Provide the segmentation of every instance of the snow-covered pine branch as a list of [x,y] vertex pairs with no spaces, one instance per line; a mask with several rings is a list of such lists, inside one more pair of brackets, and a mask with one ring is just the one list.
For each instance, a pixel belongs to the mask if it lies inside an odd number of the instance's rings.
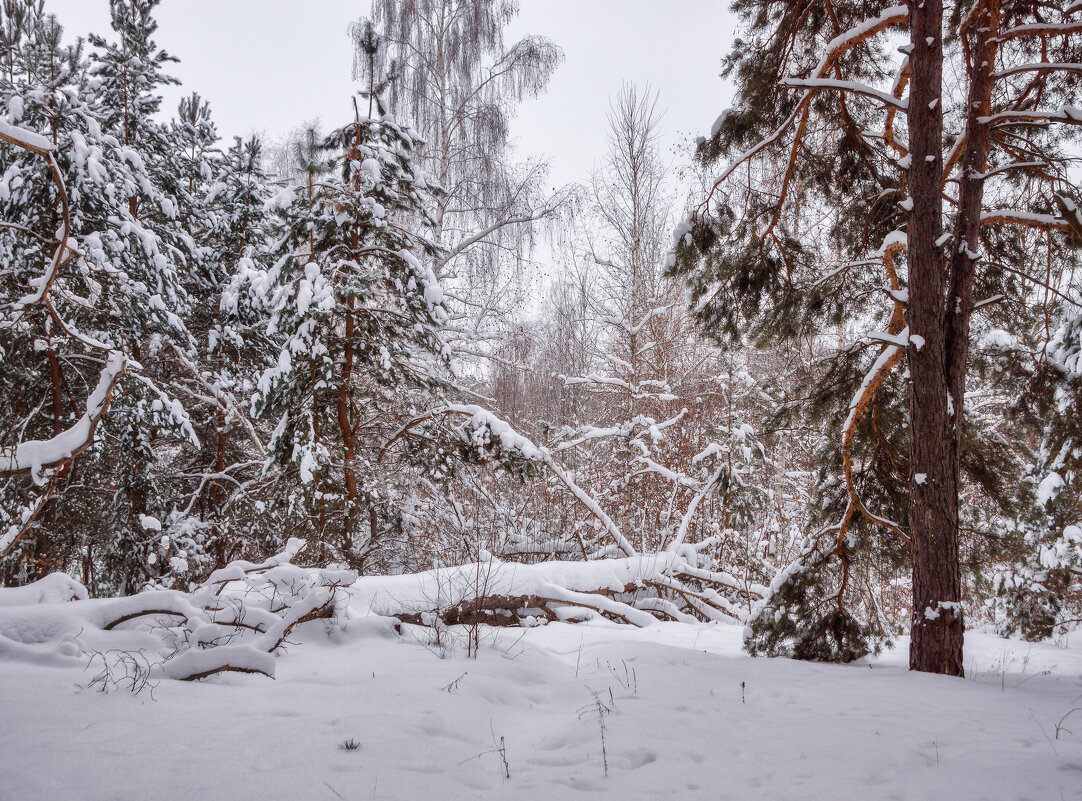
[[129,369],[130,363],[126,356],[118,351],[110,353],[95,388],[86,399],[86,411],[73,426],[48,440],[30,440],[0,449],[0,479],[22,474],[30,474],[37,485],[44,485],[47,480],[45,471],[62,467],[84,450],[93,444],[96,429],[108,410],[115,387],[124,373]]
[[905,98],[898,98],[893,95],[857,82],[821,78],[817,79],[803,79],[792,77],[788,77],[780,80],[779,85],[814,90],[836,90],[864,96],[877,100],[887,106],[903,112],[907,110],[908,106]]

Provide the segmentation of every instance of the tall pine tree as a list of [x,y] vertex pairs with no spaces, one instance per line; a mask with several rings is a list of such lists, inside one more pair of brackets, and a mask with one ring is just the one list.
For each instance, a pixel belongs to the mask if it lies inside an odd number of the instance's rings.
[[[878,564],[912,565],[912,669],[955,674],[962,673],[962,546],[959,495],[967,486],[983,491],[982,502],[1009,518],[1019,498],[990,477],[1013,469],[1006,448],[981,453],[977,418],[967,410],[966,379],[984,355],[971,353],[973,330],[992,330],[1006,314],[1035,307],[1034,287],[1048,282],[1022,254],[1033,231],[1045,232],[1049,260],[1072,260],[1053,239],[1073,232],[1054,199],[1076,194],[1067,174],[1066,127],[1076,124],[1077,7],[1054,11],[1025,0],[965,0],[953,3],[931,0],[907,4],[738,0],[744,29],[724,64],[738,91],[736,107],[721,115],[698,151],[703,164],[725,166],[678,233],[674,271],[688,279],[704,330],[724,340],[768,341],[829,336],[842,340],[837,355],[821,365],[807,397],[792,400],[795,408],[827,419],[835,435],[824,456],[818,499],[823,525],[752,627],[756,638],[776,639],[776,623],[798,621],[781,642],[809,635],[827,645],[812,652],[850,658],[866,648],[868,606],[854,582]],[[892,33],[909,28],[909,42],[897,57],[889,48]],[[968,544],[995,553],[998,544],[989,540]],[[960,76],[961,85],[945,85],[945,76]]]

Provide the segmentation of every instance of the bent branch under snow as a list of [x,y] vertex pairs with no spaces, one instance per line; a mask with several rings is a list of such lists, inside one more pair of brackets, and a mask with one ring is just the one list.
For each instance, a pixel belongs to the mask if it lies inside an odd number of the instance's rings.
[[76,423],[66,430],[47,440],[31,440],[0,450],[0,477],[9,477],[29,473],[39,486],[45,483],[43,470],[61,467],[88,447],[94,442],[95,430],[107,411],[116,385],[129,366],[127,358],[117,350],[109,354],[106,365],[101,372],[98,384],[87,400],[86,412]]
[[752,605],[768,593],[767,587],[740,581],[736,577],[699,566],[694,548],[682,547],[659,553],[625,558],[567,562],[547,562],[531,565],[493,561],[441,568],[410,575],[362,577],[350,590],[353,608],[371,610],[406,623],[431,625],[436,619],[447,625],[528,625],[530,620],[575,621],[599,617],[644,628],[663,619],[743,621]]
[[260,563],[237,561],[228,565],[192,591],[150,590],[126,597],[86,601],[87,589],[70,577],[58,573],[25,588],[0,588],[0,618],[27,614],[49,620],[60,641],[18,640],[19,627],[0,626],[0,655],[9,654],[21,660],[57,664],[85,658],[86,654],[107,650],[116,642],[122,652],[141,637],[148,652],[157,652],[151,662],[166,678],[193,681],[225,672],[257,673],[274,677],[274,655],[297,627],[306,622],[330,619],[345,608],[349,587],[357,581],[357,574],[348,570],[304,568],[289,563],[305,545],[303,540],[291,539],[283,552]]

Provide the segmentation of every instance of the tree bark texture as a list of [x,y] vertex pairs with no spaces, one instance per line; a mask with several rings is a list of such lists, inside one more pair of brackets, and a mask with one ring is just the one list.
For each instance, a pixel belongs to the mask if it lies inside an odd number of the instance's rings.
[[911,471],[909,482],[909,525],[913,551],[913,609],[910,669],[962,676],[963,628],[959,603],[961,590],[958,533],[958,455],[949,401],[946,301],[946,264],[941,254],[943,165],[942,148],[942,0],[910,0],[911,49],[910,58],[911,84],[908,110],[910,153],[908,192],[912,205],[908,221],[909,317],[911,341],[908,353],[910,380]]

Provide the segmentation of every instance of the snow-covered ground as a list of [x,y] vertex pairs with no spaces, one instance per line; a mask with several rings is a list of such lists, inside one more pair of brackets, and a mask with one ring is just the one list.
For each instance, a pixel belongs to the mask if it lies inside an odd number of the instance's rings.
[[[600,621],[484,631],[479,658],[467,658],[464,640],[448,652],[428,646],[429,629],[406,626],[398,637],[384,618],[368,617],[330,631],[323,621],[304,624],[276,665],[277,678],[230,674],[192,683],[163,680],[139,693],[101,693],[87,686],[96,671],[0,658],[0,798],[4,801],[126,799],[329,799],[699,799],[1082,799],[1082,708],[1082,664],[1082,649],[1008,641],[975,632],[967,636],[966,680],[907,673],[904,641],[877,661],[843,666],[750,658],[741,652],[738,626],[663,623],[642,629]],[[5,609],[0,622],[12,634],[15,609]]]

